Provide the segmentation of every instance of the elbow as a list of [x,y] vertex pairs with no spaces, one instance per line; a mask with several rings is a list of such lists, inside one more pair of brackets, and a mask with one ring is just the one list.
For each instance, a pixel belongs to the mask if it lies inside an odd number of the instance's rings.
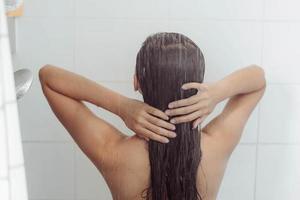
[[258,76],[260,77],[260,81],[262,85],[261,89],[265,89],[266,87],[266,81],[265,72],[264,68],[258,65],[254,64],[251,66],[254,67],[258,72]]
[[39,69],[39,78],[41,85],[43,85],[47,84],[47,80],[49,77],[49,73],[51,70],[52,66],[48,64],[45,65]]

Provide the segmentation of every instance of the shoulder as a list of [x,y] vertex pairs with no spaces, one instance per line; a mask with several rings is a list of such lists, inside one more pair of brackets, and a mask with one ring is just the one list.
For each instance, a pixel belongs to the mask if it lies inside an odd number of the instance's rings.
[[241,138],[242,134],[249,119],[253,111],[262,97],[265,91],[265,86],[260,89],[252,92],[236,95],[228,99],[228,100],[220,114],[213,118],[203,129],[206,133],[216,140],[216,141],[223,150],[229,156],[233,151],[238,144]]
[[103,156],[101,156],[101,162],[99,163],[99,167],[101,168],[105,168],[109,169],[112,167],[116,167],[116,165],[122,165],[123,167],[133,165],[132,167],[137,167],[142,165],[145,166],[145,164],[149,162],[148,155],[148,142],[145,140],[135,135],[133,136],[128,136],[124,134],[121,135],[125,135],[123,137],[115,141],[108,144],[106,148],[105,152]]

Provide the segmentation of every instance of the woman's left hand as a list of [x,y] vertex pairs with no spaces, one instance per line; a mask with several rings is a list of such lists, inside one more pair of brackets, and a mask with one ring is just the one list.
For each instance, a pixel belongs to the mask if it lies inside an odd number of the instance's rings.
[[175,130],[175,125],[164,120],[170,119],[165,113],[160,110],[153,107],[141,101],[135,99],[129,98],[125,98],[122,102],[120,106],[120,116],[123,120],[128,128],[135,132],[138,136],[143,138],[147,140],[151,139],[164,143],[170,142],[167,137],[176,138],[176,133],[170,130]]
[[193,128],[196,128],[199,124],[203,122],[206,117],[213,111],[217,103],[215,99],[213,94],[214,88],[214,83],[207,83],[189,82],[191,83],[186,83],[182,85],[182,89],[196,89],[199,91],[194,95],[188,98],[183,99],[169,103],[169,108],[165,111],[168,116],[175,117],[171,119],[171,122],[176,124],[179,123],[188,122],[193,121]]

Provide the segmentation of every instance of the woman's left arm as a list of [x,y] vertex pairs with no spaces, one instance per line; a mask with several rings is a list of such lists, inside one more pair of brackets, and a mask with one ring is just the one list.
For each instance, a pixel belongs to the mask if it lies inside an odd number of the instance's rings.
[[44,84],[49,87],[53,90],[59,93],[78,101],[86,101],[103,108],[119,116],[120,110],[120,106],[127,97],[113,91],[95,82],[80,75],[55,66],[50,65],[46,65],[40,69],[39,75],[40,75],[41,84]]
[[93,161],[98,161],[107,160],[103,157],[109,155],[109,149],[125,136],[114,127],[94,114],[82,101],[87,101],[106,108],[113,112],[117,113],[119,109],[115,106],[122,98],[122,96],[106,89],[92,81],[74,73],[55,66],[46,65],[39,70],[39,76],[42,89],[45,96],[52,110],[58,119],[85,154]]
[[[55,66],[47,65],[40,69],[39,74],[40,80],[44,94],[46,97],[52,110],[63,125],[68,131],[80,147],[84,148],[92,154],[92,147],[87,147],[96,145],[97,147],[112,144],[125,137],[124,135],[113,126],[92,113],[81,101],[86,101],[103,108],[117,115],[123,119],[127,126],[141,136],[162,141],[166,138],[161,135],[169,136],[171,131],[167,130],[176,126],[157,117],[168,119],[168,117],[165,113],[146,104],[133,99],[128,98],[80,75]],[[158,131],[162,135],[157,134]]]

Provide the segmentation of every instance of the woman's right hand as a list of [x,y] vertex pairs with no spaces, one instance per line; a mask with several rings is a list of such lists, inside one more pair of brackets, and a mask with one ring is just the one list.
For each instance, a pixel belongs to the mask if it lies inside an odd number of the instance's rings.
[[191,89],[193,88],[199,90],[196,94],[188,98],[179,100],[178,101],[170,102],[168,108],[165,112],[168,116],[177,116],[171,119],[171,123],[177,124],[180,123],[193,121],[193,128],[196,128],[199,124],[203,122],[206,117],[213,111],[217,103],[214,97],[213,93],[213,89],[214,83],[209,83],[211,84],[206,83],[190,82],[191,83],[186,83],[182,85],[182,89]]
[[165,143],[169,142],[168,137],[172,138],[176,137],[175,129],[175,125],[168,122],[169,117],[162,111],[151,106],[141,101],[135,99],[129,98],[125,98],[120,105],[120,109],[121,109],[119,114],[122,119],[128,128],[135,132],[139,137],[143,138],[148,141],[150,139]]

